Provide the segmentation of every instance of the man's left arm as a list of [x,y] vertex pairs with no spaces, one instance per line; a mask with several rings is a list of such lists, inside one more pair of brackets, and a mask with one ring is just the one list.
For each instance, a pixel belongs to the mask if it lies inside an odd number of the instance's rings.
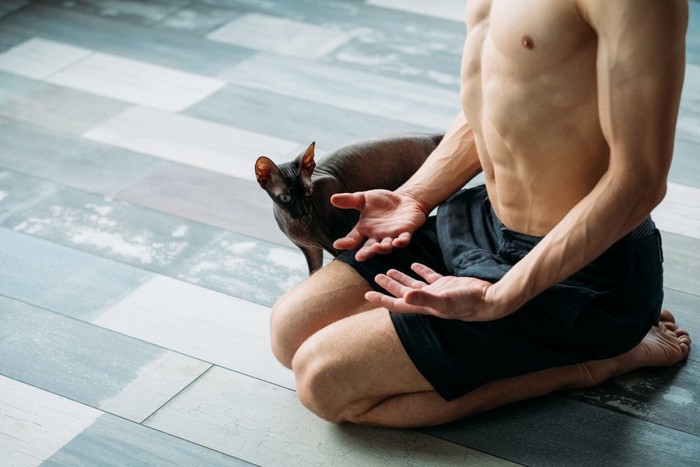
[[488,321],[511,314],[542,291],[567,278],[591,262],[641,222],[664,197],[673,149],[674,136],[685,66],[685,37],[688,13],[687,0],[578,0],[580,13],[597,34],[597,81],[600,126],[610,150],[609,167],[592,191],[575,206],[543,239],[535,248],[512,268],[500,281],[493,285],[473,278],[443,277],[420,265],[414,270],[426,279],[424,284],[395,271],[377,277],[377,281],[397,298],[370,292],[366,295],[370,301],[399,312],[420,313],[471,321]]
[[597,66],[598,105],[601,129],[610,149],[609,167],[594,189],[572,209],[558,225],[520,262],[498,283],[488,289],[486,297],[498,304],[496,313],[509,314],[542,291],[568,277],[592,261],[641,222],[665,196],[667,176],[670,166],[685,64],[685,36],[687,25],[688,9],[687,0],[579,0],[581,13],[595,31],[598,37]]

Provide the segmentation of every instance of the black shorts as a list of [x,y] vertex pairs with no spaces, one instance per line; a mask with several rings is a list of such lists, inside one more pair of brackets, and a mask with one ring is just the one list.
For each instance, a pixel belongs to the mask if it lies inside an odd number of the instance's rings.
[[[421,315],[391,313],[392,322],[407,353],[417,368],[445,400],[452,400],[487,382],[553,367],[612,357],[624,353],[638,344],[652,325],[658,323],[663,295],[661,238],[651,219],[647,218],[639,227],[619,241],[593,262],[567,279],[543,292],[509,316],[489,322],[466,322]],[[436,217],[429,217],[425,225],[414,234],[408,247],[359,263],[354,258],[355,251],[344,252],[336,258],[354,267],[375,290],[386,292],[374,282],[374,276],[393,268],[417,277],[409,268],[412,263],[419,262],[444,275],[475,277],[496,283],[514,264],[528,253],[541,239],[509,230],[495,217],[484,186],[460,191],[440,207]]]

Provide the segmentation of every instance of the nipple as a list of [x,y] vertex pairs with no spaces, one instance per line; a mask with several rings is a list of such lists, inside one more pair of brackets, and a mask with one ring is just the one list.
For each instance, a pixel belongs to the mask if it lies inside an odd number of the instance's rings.
[[531,51],[534,47],[534,43],[533,39],[529,36],[528,35],[524,35],[521,40],[521,42],[522,46]]

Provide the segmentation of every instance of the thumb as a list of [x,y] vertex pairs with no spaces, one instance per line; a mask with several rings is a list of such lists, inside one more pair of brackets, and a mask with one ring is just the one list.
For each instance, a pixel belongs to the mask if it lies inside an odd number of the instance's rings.
[[355,193],[340,193],[332,195],[330,200],[332,204],[336,207],[344,209],[353,209],[360,210],[364,207],[365,203],[365,199],[364,192],[357,192]]
[[408,304],[431,309],[431,314],[436,315],[432,310],[436,310],[443,302],[439,297],[422,288],[423,289],[413,289],[404,294],[404,301]]

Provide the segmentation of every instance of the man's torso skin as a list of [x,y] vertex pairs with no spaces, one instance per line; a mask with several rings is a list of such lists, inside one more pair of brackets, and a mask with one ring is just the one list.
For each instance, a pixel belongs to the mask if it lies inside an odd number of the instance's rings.
[[533,235],[543,235],[550,231],[596,184],[608,167],[609,150],[600,126],[596,73],[597,35],[581,16],[574,0],[471,0],[467,3],[466,18],[468,32],[462,63],[462,107],[474,133],[490,199],[499,218],[510,229]]

